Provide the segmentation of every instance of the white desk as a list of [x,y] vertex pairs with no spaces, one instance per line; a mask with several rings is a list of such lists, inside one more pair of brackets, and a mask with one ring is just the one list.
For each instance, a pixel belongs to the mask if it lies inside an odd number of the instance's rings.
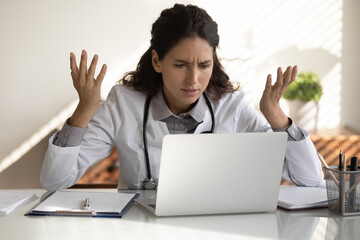
[[[311,210],[296,212],[290,212],[279,210],[272,213],[250,214],[214,215],[206,216],[172,217],[156,217],[135,203],[123,218],[60,217],[49,216],[31,217],[23,216],[29,209],[39,202],[39,199],[21,208],[16,210],[5,217],[0,217],[0,238],[5,240],[30,239],[40,240],[45,239],[87,239],[144,239],[148,240],[155,239],[182,239],[218,239],[302,239],[357,239],[360,235],[360,217],[340,217],[329,213],[327,209]],[[103,191],[114,192],[116,189],[99,189],[95,190],[83,189],[75,191]],[[35,189],[34,192],[40,197],[46,190]],[[149,196],[150,191],[139,191]]]

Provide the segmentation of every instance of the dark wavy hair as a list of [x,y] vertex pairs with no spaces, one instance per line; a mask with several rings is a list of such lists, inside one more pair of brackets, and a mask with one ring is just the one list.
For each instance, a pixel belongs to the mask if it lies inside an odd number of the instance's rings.
[[208,97],[213,100],[217,100],[221,98],[222,94],[235,91],[238,87],[234,87],[230,81],[228,76],[225,72],[216,54],[216,49],[219,44],[219,37],[217,29],[217,23],[209,16],[205,10],[193,5],[188,5],[176,4],[172,7],[162,11],[159,17],[152,26],[150,46],[148,50],[144,53],[139,62],[135,71],[126,73],[119,82],[125,85],[132,86],[135,90],[143,92],[148,96],[154,96],[158,90],[162,88],[162,75],[154,70],[152,63],[152,58],[151,54],[152,50],[156,51],[160,60],[182,39],[187,38],[199,37],[207,41],[213,49],[213,62],[214,60],[213,71],[209,83],[206,90]]

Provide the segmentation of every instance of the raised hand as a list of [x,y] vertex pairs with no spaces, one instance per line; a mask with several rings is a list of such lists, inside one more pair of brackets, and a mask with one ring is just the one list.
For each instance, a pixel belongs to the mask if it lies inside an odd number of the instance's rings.
[[268,75],[264,92],[260,101],[260,109],[271,126],[274,129],[282,128],[287,126],[291,123],[288,118],[284,113],[281,108],[279,103],[282,96],[289,85],[295,80],[297,72],[297,67],[296,65],[293,67],[289,66],[283,74],[282,70],[280,66],[277,70],[277,79],[274,85],[272,85],[272,78],[271,74]]
[[71,117],[68,123],[73,126],[82,127],[87,127],[88,124],[99,105],[100,101],[100,95],[101,85],[105,75],[107,68],[105,64],[102,67],[100,72],[96,78],[94,77],[97,63],[98,61],[98,55],[94,55],[92,60],[88,69],[87,68],[87,52],[83,49],[79,66],[79,68],[77,67],[76,60],[74,53],[70,53],[70,62],[71,74],[74,86],[79,96],[79,103],[75,111]]

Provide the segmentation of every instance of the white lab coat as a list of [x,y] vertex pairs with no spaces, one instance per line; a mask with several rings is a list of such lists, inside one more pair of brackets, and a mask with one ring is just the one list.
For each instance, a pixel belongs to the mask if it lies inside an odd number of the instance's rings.
[[[60,147],[52,144],[54,136],[49,139],[49,144],[42,167],[40,179],[42,186],[48,190],[56,190],[66,188],[75,184],[91,165],[93,165],[110,154],[114,145],[117,147],[118,157],[120,166],[119,173],[119,189],[139,189],[146,178],[146,171],[142,133],[142,128],[145,97],[143,93],[135,91],[123,85],[115,85],[110,92],[106,101],[101,104],[90,123],[80,146],[70,147]],[[233,93],[225,94],[220,101],[211,101],[215,117],[215,133],[250,132],[257,132],[272,131],[264,117],[246,103],[242,90]],[[310,186],[317,186],[323,178],[320,162],[317,157],[317,153],[306,131],[302,130],[306,138],[300,141],[288,141],[286,152],[286,160],[284,166],[283,177],[299,185]],[[154,120],[153,110],[157,108],[158,102],[152,101],[150,105],[147,128],[147,140],[152,176],[154,180],[158,179],[162,140],[165,135],[169,133],[166,123]],[[203,122],[195,129],[195,134],[211,130],[211,113],[207,110]],[[202,96],[198,103],[205,104]]]

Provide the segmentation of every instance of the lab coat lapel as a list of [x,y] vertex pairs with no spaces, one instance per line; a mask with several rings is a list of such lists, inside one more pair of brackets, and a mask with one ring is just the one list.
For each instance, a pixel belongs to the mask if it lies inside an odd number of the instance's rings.
[[147,142],[150,161],[150,167],[153,179],[157,179],[159,174],[159,170],[161,154],[162,145],[163,139],[165,135],[169,134],[169,132],[167,128],[166,123],[159,121],[154,121],[153,119],[148,123],[147,132]]
[[165,135],[169,134],[169,132],[166,123],[152,119],[151,120],[149,119],[147,126],[147,133],[148,142],[161,143],[162,145],[162,140]]

